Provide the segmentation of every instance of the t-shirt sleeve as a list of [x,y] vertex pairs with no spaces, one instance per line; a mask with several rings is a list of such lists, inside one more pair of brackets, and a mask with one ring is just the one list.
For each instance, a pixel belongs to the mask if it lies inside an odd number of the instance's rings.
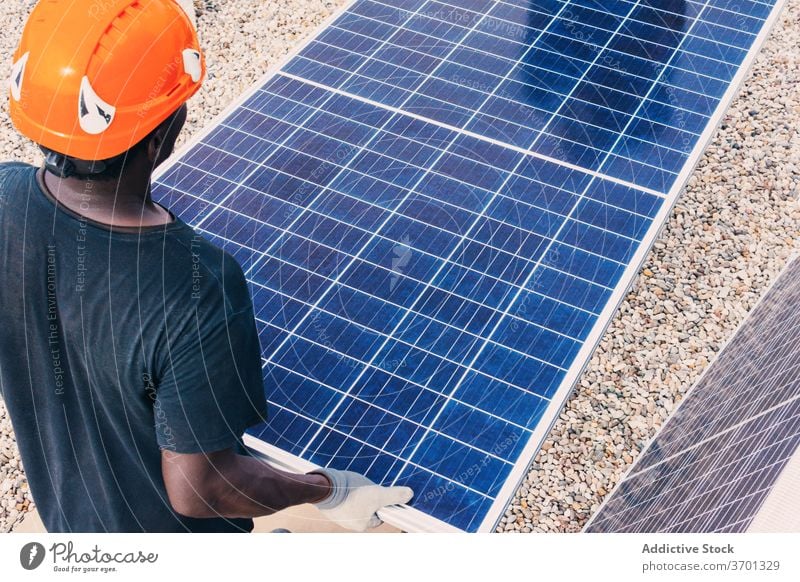
[[154,405],[154,415],[157,440],[160,448],[182,453],[213,452],[238,445],[245,428],[266,420],[266,404],[263,383],[260,346],[250,298],[242,309],[232,312],[224,294],[220,293],[213,297],[204,299],[204,304],[196,307],[184,321],[178,337],[167,342]]

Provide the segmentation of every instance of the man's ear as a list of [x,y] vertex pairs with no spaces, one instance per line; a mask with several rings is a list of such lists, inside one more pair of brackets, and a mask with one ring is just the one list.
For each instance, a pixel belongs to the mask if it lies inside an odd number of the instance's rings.
[[147,147],[146,151],[150,164],[154,167],[158,166],[168,158],[172,153],[178,136],[186,120],[187,109],[185,103],[158,126],[147,139]]
[[167,132],[167,128],[162,124],[152,133],[148,140],[147,147],[147,155],[148,159],[151,163],[155,163],[158,158],[159,160],[161,148],[163,147]]

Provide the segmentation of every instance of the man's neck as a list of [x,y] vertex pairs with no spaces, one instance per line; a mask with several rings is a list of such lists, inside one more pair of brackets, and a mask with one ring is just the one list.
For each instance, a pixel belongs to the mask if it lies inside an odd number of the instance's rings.
[[168,211],[151,200],[149,176],[136,178],[123,175],[119,180],[81,180],[74,178],[62,178],[42,169],[42,181],[50,194],[57,202],[69,210],[90,220],[111,226],[126,227],[144,227],[164,225],[172,221],[172,217]]

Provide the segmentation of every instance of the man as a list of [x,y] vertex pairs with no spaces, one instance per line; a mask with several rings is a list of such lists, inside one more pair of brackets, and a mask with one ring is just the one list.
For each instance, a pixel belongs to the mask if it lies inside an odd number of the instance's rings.
[[244,429],[267,418],[259,344],[251,301],[242,271],[230,256],[213,246],[150,197],[151,171],[169,156],[186,117],[186,102],[199,88],[206,71],[195,31],[184,11],[172,0],[109,0],[101,4],[72,0],[49,0],[34,7],[14,59],[10,89],[10,114],[17,129],[39,144],[46,156],[44,169],[18,163],[0,164],[0,254],[5,269],[0,297],[0,388],[9,411],[34,499],[48,531],[252,531],[254,517],[310,501],[343,527],[359,530],[381,523],[376,513],[382,506],[409,501],[411,489],[379,487],[356,473],[323,469],[303,475],[282,472],[247,454],[240,439]]

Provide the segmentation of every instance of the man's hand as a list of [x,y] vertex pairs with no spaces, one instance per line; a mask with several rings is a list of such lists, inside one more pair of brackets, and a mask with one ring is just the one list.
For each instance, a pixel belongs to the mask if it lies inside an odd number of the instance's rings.
[[342,527],[356,531],[364,531],[369,528],[376,527],[382,523],[376,512],[384,506],[407,503],[413,496],[413,491],[407,487],[385,487],[377,485],[364,476],[354,472],[323,468],[311,472],[324,475],[331,482],[331,494],[314,504],[324,515]]

